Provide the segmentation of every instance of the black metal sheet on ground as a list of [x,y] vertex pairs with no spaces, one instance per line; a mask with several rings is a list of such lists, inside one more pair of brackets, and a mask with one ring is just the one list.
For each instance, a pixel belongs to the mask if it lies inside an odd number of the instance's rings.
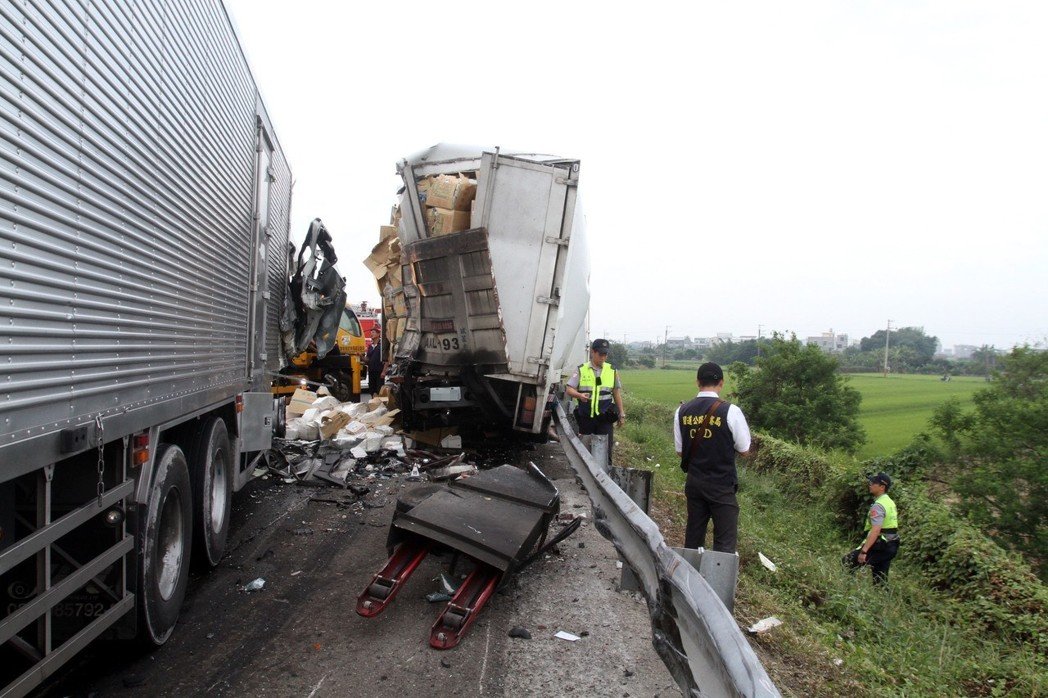
[[[402,497],[392,524],[389,543],[392,548],[408,534],[423,537],[464,553],[503,572],[511,571],[533,552],[544,536],[552,519],[559,509],[559,494],[553,484],[533,465],[526,471],[510,465],[504,465],[440,489],[419,501],[407,501]],[[404,503],[410,507],[405,511],[401,507]]]
[[472,492],[456,492],[446,490],[432,495],[410,511],[399,515],[393,525],[397,527],[450,546],[503,571],[509,570],[515,560],[527,554],[542,531],[545,514],[542,510]]
[[531,466],[534,470],[525,470],[509,465],[504,465],[490,470],[484,471],[473,477],[455,481],[450,485],[456,489],[466,489],[496,496],[508,500],[540,508],[552,513],[559,505],[559,494],[556,488],[535,466]]

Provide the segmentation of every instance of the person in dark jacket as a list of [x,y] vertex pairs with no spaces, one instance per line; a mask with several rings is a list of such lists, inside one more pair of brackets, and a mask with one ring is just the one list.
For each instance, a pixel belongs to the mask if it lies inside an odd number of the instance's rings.
[[687,501],[687,519],[684,547],[694,549],[704,545],[708,523],[713,520],[713,551],[736,553],[739,509],[736,496],[738,481],[735,462],[736,454],[748,456],[751,446],[751,434],[741,408],[720,399],[719,395],[724,386],[723,371],[718,364],[709,362],[701,365],[697,373],[698,394],[694,399],[681,405],[676,412],[674,422],[675,448],[681,459],[681,467],[687,474],[685,493]]
[[370,332],[371,344],[366,353],[366,365],[368,376],[369,386],[369,390],[373,397],[378,395],[384,381],[385,366],[382,356],[380,331],[377,327],[373,327]]

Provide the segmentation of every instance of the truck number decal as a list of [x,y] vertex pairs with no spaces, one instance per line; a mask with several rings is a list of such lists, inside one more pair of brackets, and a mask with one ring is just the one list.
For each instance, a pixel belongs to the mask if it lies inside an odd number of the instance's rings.
[[438,352],[453,352],[461,350],[462,345],[458,336],[454,334],[435,335],[431,334],[426,336],[425,349]]

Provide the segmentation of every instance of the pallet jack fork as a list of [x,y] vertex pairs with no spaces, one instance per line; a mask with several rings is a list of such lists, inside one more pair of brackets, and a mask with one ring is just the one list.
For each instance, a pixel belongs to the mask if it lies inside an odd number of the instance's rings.
[[[450,649],[460,642],[492,595],[502,577],[502,571],[484,563],[476,562],[476,567],[461,584],[432,627],[430,637],[430,645],[437,649]],[[391,603],[409,578],[430,551],[427,545],[409,541],[401,544],[357,599],[356,612],[366,618],[376,617]]]
[[382,569],[375,576],[357,600],[356,611],[359,615],[368,618],[378,615],[391,603],[404,584],[429,552],[429,547],[413,541],[407,541],[399,545]]
[[455,647],[462,639],[494,592],[502,576],[500,571],[488,565],[479,562],[473,572],[464,580],[431,629],[430,646],[436,649],[449,649]]

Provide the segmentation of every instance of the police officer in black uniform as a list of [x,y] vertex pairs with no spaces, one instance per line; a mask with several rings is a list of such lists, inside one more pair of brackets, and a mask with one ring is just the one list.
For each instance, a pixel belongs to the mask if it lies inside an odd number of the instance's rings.
[[736,497],[738,481],[735,463],[736,454],[748,456],[751,444],[750,430],[741,409],[719,398],[724,384],[722,368],[715,363],[709,362],[701,365],[697,373],[698,395],[691,401],[681,405],[675,415],[674,431],[676,451],[681,457],[681,467],[687,474],[685,489],[688,514],[684,547],[694,549],[704,545],[708,524],[712,518],[714,531],[713,551],[732,553],[736,551],[739,508]]

